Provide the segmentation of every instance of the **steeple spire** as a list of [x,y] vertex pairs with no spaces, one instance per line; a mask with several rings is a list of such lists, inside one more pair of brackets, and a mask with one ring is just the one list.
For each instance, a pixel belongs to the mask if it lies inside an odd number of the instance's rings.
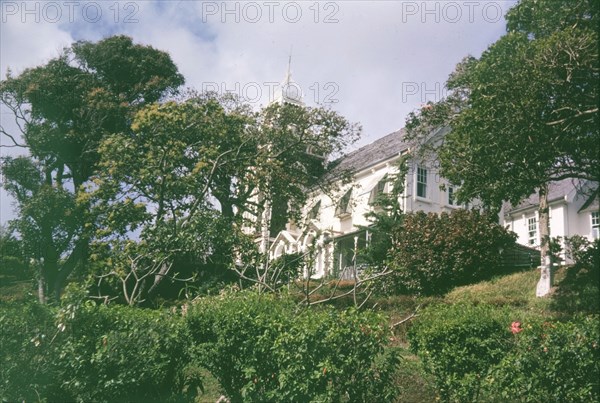
[[292,78],[291,70],[292,54],[292,46],[290,52],[288,59],[288,64],[286,74],[284,79],[279,88],[276,89],[274,102],[282,104],[287,103],[296,105],[303,106],[304,104],[302,100],[303,95],[300,87]]
[[288,65],[286,77],[285,82],[288,83],[291,81],[291,66],[292,56],[293,44],[290,48],[290,52],[288,60]]

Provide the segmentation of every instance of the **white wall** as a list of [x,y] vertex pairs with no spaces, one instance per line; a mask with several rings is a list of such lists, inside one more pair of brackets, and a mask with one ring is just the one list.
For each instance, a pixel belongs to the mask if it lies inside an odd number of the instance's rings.
[[[367,226],[371,223],[365,218],[365,214],[372,211],[373,207],[369,203],[372,190],[386,174],[392,175],[398,172],[395,166],[397,159],[393,159],[358,173],[351,184],[344,185],[332,198],[324,194],[320,193],[311,198],[303,212],[305,217],[317,201],[321,201],[320,215],[316,224],[322,229],[332,230],[336,235],[346,234],[358,230],[360,226]],[[461,206],[448,204],[448,190],[441,190],[440,185],[448,182],[438,176],[433,168],[422,163],[420,165],[427,168],[427,190],[425,199],[417,196],[416,186],[417,162],[410,161],[406,180],[405,193],[402,202],[405,212],[416,211],[433,212],[438,213],[445,211],[449,212]],[[351,212],[349,216],[336,216],[336,207],[340,198],[352,187]]]
[[[575,197],[571,199],[567,198],[550,203],[550,236],[555,238],[559,236],[563,238],[578,235],[586,237],[591,241],[593,240],[591,221],[591,211],[586,211],[578,212],[585,201],[584,197]],[[536,205],[532,207],[504,216],[503,225],[517,234],[518,237],[517,242],[524,245],[539,248],[540,247],[539,224],[539,218]],[[536,241],[533,245],[529,244],[528,227],[528,218],[537,217],[537,232]]]

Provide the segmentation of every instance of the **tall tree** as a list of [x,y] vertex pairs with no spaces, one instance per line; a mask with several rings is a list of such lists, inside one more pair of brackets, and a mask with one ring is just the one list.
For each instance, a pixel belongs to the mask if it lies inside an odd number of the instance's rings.
[[321,108],[307,108],[291,105],[273,105],[254,113],[250,107],[234,97],[192,93],[180,101],[149,105],[139,111],[132,120],[132,133],[121,133],[106,137],[99,148],[101,158],[98,173],[95,177],[94,203],[103,209],[102,219],[109,235],[142,228],[140,239],[163,258],[170,254],[170,260],[183,253],[194,253],[200,264],[208,262],[215,266],[232,266],[246,244],[254,246],[249,237],[242,235],[241,229],[253,226],[246,218],[261,217],[266,205],[274,206],[269,221],[272,231],[278,231],[304,203],[307,189],[317,184],[326,171],[325,156],[330,153],[339,152],[359,134],[359,128],[334,112]]
[[[19,228],[23,229],[24,243],[38,244],[35,257],[41,262],[43,287],[53,298],[58,298],[67,276],[87,259],[89,243],[94,231],[94,217],[84,185],[95,172],[99,158],[98,147],[103,138],[112,133],[128,132],[133,113],[148,103],[154,102],[174,92],[184,81],[168,54],[149,47],[133,44],[130,37],[116,36],[94,43],[81,41],[63,50],[61,55],[42,66],[26,70],[16,77],[9,74],[0,84],[0,100],[14,115],[19,133],[10,132],[6,127],[0,127],[0,132],[15,145],[28,148],[31,160],[27,163],[23,158],[6,160],[3,165],[5,186],[17,199]],[[61,241],[57,242],[56,232],[62,233]],[[25,172],[14,168],[20,165],[26,167]],[[67,221],[69,229],[60,229]],[[47,198],[57,203],[46,203]]]
[[[452,94],[438,103],[429,105],[408,117],[407,126],[411,137],[423,141],[434,126],[447,125],[452,129],[441,145],[436,145],[443,175],[453,182],[462,184],[456,196],[463,201],[477,198],[493,209],[498,210],[505,199],[515,204],[535,191],[540,195],[539,217],[543,261],[550,266],[549,234],[548,185],[552,181],[570,178],[599,181],[600,177],[599,149],[600,139],[598,116],[598,3],[592,0],[523,0],[506,14],[508,33],[487,49],[478,60],[469,56],[459,65],[446,84]],[[549,289],[551,274],[548,268],[542,275],[547,281],[543,285]]]

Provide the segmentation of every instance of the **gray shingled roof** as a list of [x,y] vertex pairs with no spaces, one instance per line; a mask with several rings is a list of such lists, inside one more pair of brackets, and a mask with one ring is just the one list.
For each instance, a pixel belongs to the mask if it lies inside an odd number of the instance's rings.
[[590,196],[589,197],[583,205],[578,211],[578,213],[584,211],[590,211],[597,210],[600,208],[600,204],[598,191],[596,191]]
[[335,176],[343,172],[349,171],[355,173],[392,157],[407,149],[410,145],[402,139],[406,130],[402,129],[385,136],[365,146],[360,148],[333,162],[335,167],[330,173]]
[[[583,182],[577,179],[568,178],[560,181],[551,182],[549,186],[548,199],[549,202],[555,201],[563,198],[576,189],[581,189],[583,185]],[[505,213],[509,213],[514,211],[540,205],[539,204],[539,195],[535,193],[522,201],[517,206],[513,206],[509,203],[505,203],[504,208]]]

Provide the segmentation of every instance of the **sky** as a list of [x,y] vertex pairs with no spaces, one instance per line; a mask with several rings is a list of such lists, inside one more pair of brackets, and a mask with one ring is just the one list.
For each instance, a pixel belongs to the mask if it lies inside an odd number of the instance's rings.
[[[8,68],[16,76],[26,68],[41,65],[58,56],[63,48],[78,40],[96,41],[112,35],[123,34],[133,37],[134,42],[151,46],[168,52],[185,78],[187,87],[220,92],[235,92],[257,108],[270,103],[289,67],[295,84],[302,93],[305,105],[330,107],[363,127],[362,137],[348,152],[403,127],[408,114],[428,101],[437,101],[445,95],[444,83],[458,62],[468,55],[479,57],[483,51],[505,33],[504,13],[515,4],[515,0],[445,1],[195,1],[75,1],[0,1],[0,74],[4,79]],[[9,196],[0,188],[0,224],[14,217]],[[0,122],[5,129],[13,129],[11,116],[6,109],[0,107]],[[0,146],[0,155],[27,152]],[[0,145],[8,145],[7,138],[0,138]]]

